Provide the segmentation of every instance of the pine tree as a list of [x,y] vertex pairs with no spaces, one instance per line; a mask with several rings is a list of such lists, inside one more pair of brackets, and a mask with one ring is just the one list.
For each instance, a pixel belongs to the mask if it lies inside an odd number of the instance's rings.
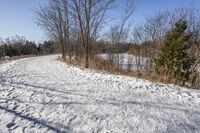
[[155,61],[155,68],[157,73],[167,76],[168,78],[172,78],[174,79],[182,85],[185,85],[185,82],[188,81],[191,73],[191,68],[195,61],[195,60],[193,57],[189,56],[187,52],[189,44],[190,39],[192,38],[192,34],[186,34],[187,26],[187,25],[186,21],[180,20],[176,23],[174,30],[173,28],[169,33],[166,34],[164,41],[164,45],[158,57]]

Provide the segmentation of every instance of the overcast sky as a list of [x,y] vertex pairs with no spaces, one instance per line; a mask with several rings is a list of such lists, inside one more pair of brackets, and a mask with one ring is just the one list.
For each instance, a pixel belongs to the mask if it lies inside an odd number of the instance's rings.
[[[23,36],[30,40],[38,42],[43,41],[46,39],[44,33],[34,22],[34,14],[33,10],[41,5],[42,6],[48,5],[47,4],[47,0],[0,0],[0,37],[4,39],[8,37],[16,35]],[[199,8],[200,4],[200,0],[138,0],[136,10],[130,21],[134,23],[134,24],[142,22],[145,18],[146,17],[160,11],[173,8],[180,7],[187,7],[191,5],[198,6]],[[122,0],[117,0],[117,4],[120,5],[124,1]],[[112,16],[114,16],[119,13],[114,13],[116,14],[112,14]]]

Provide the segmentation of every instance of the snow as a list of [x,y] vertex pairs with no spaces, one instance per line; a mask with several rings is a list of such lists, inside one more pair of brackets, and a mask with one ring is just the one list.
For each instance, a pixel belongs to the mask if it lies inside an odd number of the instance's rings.
[[[142,70],[146,67],[150,65],[151,61],[151,60],[145,57],[137,57],[133,55],[131,55],[127,53],[121,53],[120,55],[119,53],[119,58],[120,68],[123,69],[128,69],[130,67],[131,70]],[[109,60],[113,58],[114,58],[114,62],[117,64],[118,63],[117,60],[118,54],[98,54],[97,56],[104,60]]]
[[35,57],[13,61],[0,65],[0,132],[4,133],[11,132],[21,133],[22,132],[50,133],[59,132],[75,133],[84,132],[107,132],[128,133],[132,132],[137,133],[158,133],[162,132],[171,133],[196,133],[200,132],[200,92],[197,90],[187,89],[172,85],[152,83],[152,82],[125,76],[119,76],[77,67],[63,63],[57,60],[57,55],[50,55],[52,56]]

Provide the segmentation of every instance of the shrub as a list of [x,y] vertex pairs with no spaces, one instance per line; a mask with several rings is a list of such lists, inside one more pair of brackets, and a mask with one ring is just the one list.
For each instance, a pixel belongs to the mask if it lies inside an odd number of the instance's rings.
[[155,69],[158,74],[165,76],[169,78],[177,80],[175,82],[180,84],[181,85],[185,86],[185,84],[190,78],[192,73],[191,68],[195,61],[195,58],[191,56],[187,53],[187,51],[189,48],[189,43],[192,37],[192,34],[187,34],[186,32],[187,28],[187,24],[186,21],[180,20],[176,23],[175,28],[174,28],[168,33],[166,35],[164,40],[164,44],[162,48],[161,52],[155,60]]

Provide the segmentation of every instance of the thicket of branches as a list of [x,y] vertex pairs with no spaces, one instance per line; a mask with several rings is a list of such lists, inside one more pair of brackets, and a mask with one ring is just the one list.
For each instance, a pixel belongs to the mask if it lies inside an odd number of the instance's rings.
[[[192,52],[198,56],[199,56],[200,44],[200,9],[195,7],[190,7],[186,8],[178,8],[171,10],[167,10],[156,14],[147,18],[145,22],[140,25],[134,27],[134,29],[132,32],[133,38],[133,42],[138,45],[143,44],[152,44],[156,45],[156,49],[155,47],[154,50],[148,50],[147,53],[156,56],[159,52],[163,44],[163,39],[166,34],[172,29],[175,27],[175,23],[182,19],[186,21],[188,27],[186,32],[191,33],[193,34],[193,38],[191,44],[193,48],[194,52]],[[150,45],[141,45],[142,47],[146,46],[148,47]]]
[[[36,21],[39,26],[44,29],[49,36],[59,45],[62,55],[63,60],[73,64],[75,58],[80,60],[84,58],[84,64],[86,68],[96,65],[99,69],[99,63],[102,67],[101,68],[110,70],[119,73],[123,73],[124,71],[138,74],[144,77],[149,77],[154,80],[159,79],[163,76],[155,74],[155,61],[164,47],[166,35],[174,28],[179,20],[184,20],[187,25],[187,29],[183,32],[188,33],[192,33],[192,38],[187,44],[191,46],[187,51],[188,55],[195,57],[195,61],[190,67],[197,71],[200,57],[200,11],[197,7],[179,8],[160,12],[149,17],[142,23],[138,25],[131,25],[130,20],[135,8],[136,2],[135,0],[128,0],[121,2],[124,4],[120,12],[117,17],[117,23],[108,26],[110,21],[107,21],[109,12],[115,7],[115,0],[49,0],[49,5],[46,7],[42,7],[36,11]],[[122,66],[124,55],[120,53],[128,53],[134,55],[136,58],[127,58],[126,71]],[[103,61],[96,56],[97,54],[101,54],[105,53],[109,56],[109,60]],[[108,32],[104,29],[105,25]]]
[[[48,35],[58,41],[61,47],[62,51],[62,56],[63,60],[66,60],[66,53],[69,57],[69,63],[71,63],[71,59],[74,52],[79,54],[75,55],[84,57],[85,61],[85,68],[89,67],[89,59],[94,58],[94,46],[101,34],[100,34],[105,25],[107,18],[107,12],[114,7],[115,0],[49,0],[49,5],[46,7],[41,7],[37,12],[37,16],[36,21],[38,25],[46,31]],[[124,32],[125,24],[131,14],[133,10],[134,4],[134,0],[128,0],[125,2],[126,6],[122,15],[122,21],[120,25],[115,25],[115,30],[117,30],[117,42],[121,42],[124,37]]]
[[[191,68],[195,74],[199,68],[200,58],[199,54],[200,48],[200,9],[195,7],[189,7],[187,8],[178,8],[161,12],[147,18],[145,22],[140,25],[134,27],[134,29],[132,32],[133,39],[133,43],[135,44],[130,50],[129,48],[129,53],[131,53],[139,57],[145,57],[151,60],[151,65],[150,69],[155,69],[154,66],[154,61],[162,51],[163,47],[165,47],[166,41],[166,35],[170,32],[175,28],[176,24],[179,20],[184,20],[187,26],[187,28],[184,32],[184,34],[191,34],[192,38],[187,43],[187,44],[189,48],[185,51],[187,52],[189,56],[191,56],[195,57],[195,59],[194,64],[189,67],[187,71],[191,71]],[[192,83],[188,86],[198,87],[199,85],[199,75],[195,75],[195,83]],[[163,77],[163,72],[162,74],[157,76],[157,80],[158,79],[164,78],[164,81],[169,81],[170,78],[173,79],[173,76],[170,77],[168,76]],[[183,76],[179,75],[172,83],[176,83],[177,80],[179,80],[185,76]],[[174,37],[170,39],[177,39],[175,35]],[[167,52],[169,53],[172,51],[168,50]],[[144,58],[140,58],[140,62]],[[140,66],[140,63],[136,63],[136,64]],[[148,73],[148,75],[152,75],[150,74]],[[179,71],[181,71],[180,68]],[[169,70],[168,73],[170,73]],[[153,79],[156,80],[156,78]],[[177,55],[172,55],[175,56]],[[177,83],[180,84],[182,83]]]

